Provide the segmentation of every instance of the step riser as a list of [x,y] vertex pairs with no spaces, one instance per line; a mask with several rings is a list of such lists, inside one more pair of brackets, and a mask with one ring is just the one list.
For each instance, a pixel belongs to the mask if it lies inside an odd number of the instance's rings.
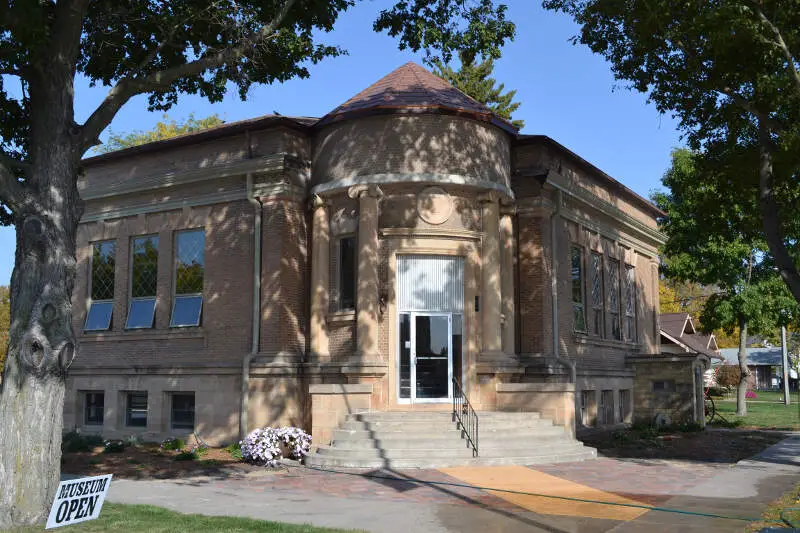
[[[459,449],[467,446],[466,440],[442,439],[435,440],[425,439],[389,439],[385,440],[363,439],[337,439],[332,442],[334,447],[348,450],[383,449]],[[523,439],[516,438],[503,440],[491,439],[478,439],[481,449],[536,448],[571,445],[575,443],[562,437],[555,436],[551,438]]]
[[[383,430],[368,431],[364,430],[336,429],[333,434],[334,440],[448,440],[462,438],[464,433],[460,430],[452,429],[438,431],[428,430],[424,432],[415,432],[394,430],[390,431]],[[527,428],[510,431],[503,431],[479,430],[479,439],[494,440],[513,438],[517,439],[558,438],[556,437],[570,438],[562,428],[554,426],[543,428]]]
[[446,460],[425,461],[424,459],[398,460],[387,459],[357,460],[318,456],[309,456],[307,460],[311,466],[346,468],[436,468],[460,466],[486,466],[547,464],[563,462],[576,462],[595,459],[597,455],[593,452],[585,451],[586,452],[544,455],[524,457],[505,457],[493,458],[489,457],[467,458],[461,458]]
[[[346,449],[333,446],[321,446],[316,450],[317,455],[345,458],[365,459],[372,458],[406,459],[417,458],[443,458],[467,456],[471,456],[473,450],[465,445],[463,446],[442,449],[424,448],[419,449],[397,448]],[[498,447],[487,447],[479,446],[480,455],[487,457],[524,457],[545,454],[549,455],[554,453],[553,447],[539,446],[530,446],[518,447],[514,446]],[[576,452],[585,448],[579,443],[562,443],[557,450],[559,454]]]
[[[379,431],[403,431],[410,432],[443,431],[458,428],[460,424],[452,422],[442,422],[438,423],[424,422],[415,422],[411,423],[399,422],[371,422],[347,421],[342,424],[341,429],[356,430]],[[479,431],[506,431],[511,432],[519,430],[529,429],[552,428],[561,426],[554,426],[551,422],[540,420],[535,420],[522,423],[478,423]]]
[[[437,421],[454,421],[452,413],[407,413],[381,412],[379,413],[359,413],[346,415],[346,420],[351,421],[420,421],[424,422]],[[505,415],[501,413],[497,415],[477,414],[480,421],[521,422],[532,420],[541,420],[539,413],[526,413],[523,417],[516,414]]]

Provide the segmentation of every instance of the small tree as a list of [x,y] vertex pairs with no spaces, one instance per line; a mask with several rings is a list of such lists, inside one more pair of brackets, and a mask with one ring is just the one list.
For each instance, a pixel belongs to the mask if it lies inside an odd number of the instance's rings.
[[458,71],[441,61],[435,62],[433,72],[467,95],[484,104],[493,112],[499,116],[508,120],[519,129],[524,128],[524,121],[520,119],[513,120],[512,115],[522,104],[513,101],[517,90],[510,90],[504,94],[504,84],[498,84],[492,76],[495,61],[491,58],[476,64],[475,56],[469,52],[462,51],[459,55],[461,65]]
[[164,114],[162,121],[157,122],[153,129],[146,131],[136,131],[125,134],[119,134],[109,130],[108,141],[94,148],[95,153],[106,153],[151,142],[172,138],[177,136],[201,131],[224,124],[223,120],[216,114],[200,119],[195,119],[193,113],[184,121],[179,122]]
[[719,386],[727,388],[737,387],[741,380],[741,371],[739,367],[735,365],[726,364],[717,368],[716,373],[716,381]]

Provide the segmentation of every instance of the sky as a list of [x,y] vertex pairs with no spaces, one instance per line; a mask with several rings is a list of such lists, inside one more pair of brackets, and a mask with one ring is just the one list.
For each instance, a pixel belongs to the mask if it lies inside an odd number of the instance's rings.
[[[522,104],[513,117],[526,121],[523,133],[548,135],[644,197],[657,188],[668,165],[671,150],[682,144],[676,121],[671,117],[660,114],[643,94],[629,90],[624,83],[615,81],[608,63],[584,46],[571,44],[570,40],[580,28],[566,15],[543,10],[538,0],[506,0],[509,5],[508,17],[517,24],[517,37],[504,48],[502,58],[496,62],[494,77],[507,88],[517,90],[516,100]],[[183,96],[169,112],[170,117],[180,121],[192,113],[198,118],[216,113],[229,122],[277,112],[286,115],[321,116],[407,61],[421,62],[422,56],[398,49],[396,39],[372,31],[372,22],[381,9],[391,5],[391,0],[365,0],[342,15],[333,32],[322,36],[325,42],[342,46],[350,54],[309,66],[310,77],[275,85],[252,87],[245,102],[232,90],[221,103],[211,104],[198,96]],[[146,112],[146,98],[141,96],[131,100],[117,115],[109,129],[117,133],[150,129],[162,118],[163,112]],[[76,81],[76,121],[82,124],[107,93],[108,87],[90,87],[85,78]],[[13,228],[0,228],[0,285],[9,284],[14,260],[15,237]]]

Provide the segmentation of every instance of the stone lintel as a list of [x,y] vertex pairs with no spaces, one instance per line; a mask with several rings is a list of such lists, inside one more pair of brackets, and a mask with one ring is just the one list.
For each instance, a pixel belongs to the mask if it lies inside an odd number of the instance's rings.
[[350,394],[371,394],[373,387],[371,383],[359,383],[355,384],[313,384],[309,385],[309,394],[327,394],[331,395]]
[[540,393],[566,393],[575,392],[575,385],[572,383],[496,383],[496,391],[502,393],[506,392],[511,393],[523,392]]

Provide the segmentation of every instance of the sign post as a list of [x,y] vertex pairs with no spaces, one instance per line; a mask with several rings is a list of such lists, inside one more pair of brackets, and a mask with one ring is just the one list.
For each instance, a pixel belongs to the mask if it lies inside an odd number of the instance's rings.
[[78,523],[97,518],[109,489],[112,475],[88,477],[63,481],[58,486],[45,529],[49,529]]

